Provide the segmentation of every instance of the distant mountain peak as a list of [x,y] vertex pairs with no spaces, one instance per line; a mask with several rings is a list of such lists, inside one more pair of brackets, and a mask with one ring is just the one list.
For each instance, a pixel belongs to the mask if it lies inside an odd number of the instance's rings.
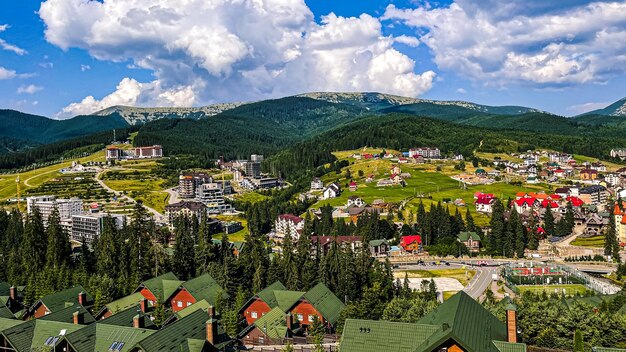
[[163,118],[185,118],[198,119],[212,116],[248,103],[220,103],[199,107],[136,107],[115,105],[91,114],[97,116],[105,116],[117,113],[131,125],[141,124]]
[[626,117],[626,97],[625,97],[613,103],[602,109],[594,110],[581,115],[602,115],[609,116]]

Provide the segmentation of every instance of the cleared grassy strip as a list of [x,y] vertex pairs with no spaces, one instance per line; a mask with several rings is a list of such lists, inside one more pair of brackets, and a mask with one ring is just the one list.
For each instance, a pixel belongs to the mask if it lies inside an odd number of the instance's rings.
[[583,238],[579,237],[577,238],[571,242],[571,245],[575,246],[590,247],[599,248],[603,248],[605,240],[604,241],[604,236],[594,236],[592,237]]
[[434,270],[414,270],[400,271],[394,272],[394,276],[398,278],[404,278],[405,272],[409,278],[437,278],[441,277],[452,278],[458,280],[465,287],[477,272],[473,270],[459,269],[436,269]]
[[576,294],[584,294],[589,290],[584,285],[578,284],[572,284],[570,285],[521,285],[517,287],[522,294],[525,292],[540,293],[545,292],[549,294],[553,293],[562,294],[564,291],[567,296],[568,295],[572,296]]

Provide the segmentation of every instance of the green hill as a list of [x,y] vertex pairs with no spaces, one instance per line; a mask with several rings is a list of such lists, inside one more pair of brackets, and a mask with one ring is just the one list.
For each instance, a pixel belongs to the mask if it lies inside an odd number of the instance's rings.
[[51,143],[64,140],[72,139],[98,132],[127,127],[128,125],[123,118],[116,114],[105,116],[79,116],[66,120],[54,120],[41,116],[28,114],[12,110],[0,110],[0,137],[8,138],[15,141],[13,143],[18,144],[21,148]]

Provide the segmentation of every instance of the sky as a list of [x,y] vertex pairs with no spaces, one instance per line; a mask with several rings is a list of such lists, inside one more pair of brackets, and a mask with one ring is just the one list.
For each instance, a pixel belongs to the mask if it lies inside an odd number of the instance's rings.
[[94,112],[113,105],[150,106],[199,106],[223,102],[253,101],[315,91],[371,91],[438,100],[461,100],[490,105],[523,105],[567,116],[603,107],[626,96],[626,1],[464,0],[447,1],[405,0],[132,0],[0,0],[0,107],[61,119]]

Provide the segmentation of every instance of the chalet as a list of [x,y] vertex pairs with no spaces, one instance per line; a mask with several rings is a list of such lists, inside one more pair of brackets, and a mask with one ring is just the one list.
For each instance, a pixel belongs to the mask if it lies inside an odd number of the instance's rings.
[[540,204],[542,208],[546,208],[550,207],[552,209],[557,209],[559,208],[559,204],[555,201],[550,199],[545,199],[541,201]]
[[584,203],[579,197],[571,196],[569,196],[565,198],[566,202],[571,203],[572,205],[572,207],[577,208],[581,207]]
[[334,182],[336,183],[332,183],[324,189],[322,196],[322,199],[326,200],[327,199],[335,198],[339,196],[341,192],[341,189],[338,183]]
[[553,175],[557,177],[558,178],[565,178],[566,176],[566,171],[562,169],[557,169],[553,171]]
[[349,184],[349,189],[352,193],[353,192],[357,190],[357,183],[353,181],[352,180]]
[[605,172],[607,170],[605,165],[602,163],[598,161],[599,162],[592,162],[590,166],[591,169],[594,170],[601,172]]
[[269,312],[274,308],[281,306],[284,313],[289,308],[287,307],[295,303],[300,296],[296,298],[289,298],[293,295],[288,294],[285,286],[281,282],[277,281],[256,294],[245,303],[244,306],[240,308],[239,312],[245,319],[248,325],[250,325]]
[[386,240],[384,239],[380,239],[376,240],[371,240],[369,243],[370,252],[372,257],[387,257],[390,249],[390,246]]
[[360,197],[356,196],[350,196],[346,204],[347,207],[355,206],[358,207],[362,207],[366,205],[366,203]]
[[63,336],[86,328],[84,324],[43,319],[32,319],[25,321],[13,319],[0,318],[0,345],[3,351],[17,351],[21,352],[36,351],[53,351]]
[[425,158],[423,156],[419,155],[415,155],[411,157],[412,163],[417,164],[424,164],[425,162]]
[[322,190],[324,187],[323,181],[319,178],[317,177],[312,179],[310,186],[311,191]]
[[295,326],[302,328],[308,326],[317,319],[322,322],[328,332],[332,332],[341,312],[345,306],[326,286],[320,283],[306,292],[287,291],[282,283],[276,282],[252,297],[240,310],[249,325],[253,324],[276,308],[281,310],[283,319],[288,314],[292,315],[291,323]]
[[422,240],[420,235],[410,235],[408,236],[402,236],[400,239],[400,245],[406,253],[407,252],[412,253],[416,253],[422,250]]
[[591,236],[595,236],[603,234],[604,230],[609,222],[609,218],[606,219],[597,214],[590,214],[586,221],[585,225],[584,234]]
[[290,313],[285,314],[279,307],[275,307],[248,326],[238,334],[238,338],[245,346],[282,345],[285,339],[292,336],[293,322],[293,318]]
[[593,180],[597,179],[598,175],[598,171],[597,170],[589,169],[583,169],[585,170],[581,170],[580,175],[581,179],[584,180]]
[[400,174],[402,172],[400,167],[397,165],[392,165],[391,170],[390,168],[390,173],[393,174]]
[[514,207],[517,212],[520,213],[531,210],[535,205],[537,201],[535,198],[531,197],[525,197],[514,200],[513,203]]
[[493,194],[488,194],[478,193],[476,194],[475,195],[475,201],[474,203],[476,207],[476,212],[492,213],[492,207],[496,200]]
[[459,241],[465,245],[468,249],[471,252],[476,253],[474,252],[479,252],[481,240],[479,235],[475,232],[461,232],[457,237]]
[[220,295],[224,299],[228,299],[228,295],[222,287],[207,273],[182,283],[178,288],[171,296],[169,302],[173,312],[177,312],[201,300],[207,301],[210,305],[214,306]]
[[135,291],[141,293],[144,298],[148,300],[149,306],[155,306],[159,304],[168,302],[168,300],[181,284],[182,282],[171,272],[158,276],[143,282],[139,286]]
[[486,170],[482,169],[483,168],[479,168],[475,170],[475,175],[479,176],[483,177],[481,176],[486,176],[487,174]]
[[462,291],[450,298],[434,310],[415,323],[403,323],[382,321],[347,319],[344,326],[339,352],[373,352],[388,351],[391,345],[395,352],[430,352],[437,351],[460,352],[526,352],[526,345],[517,342],[517,316],[516,307],[510,302],[506,307],[507,323],[503,323],[488,310]]
[[393,181],[390,179],[379,179],[377,183],[377,187],[383,187],[390,186],[394,185]]
[[10,284],[6,282],[0,282],[0,317],[7,317],[12,318],[14,313],[16,313],[23,309],[23,295],[17,287]]
[[116,314],[129,308],[135,306],[140,305],[141,309],[144,313],[147,312],[148,306],[147,301],[141,293],[137,292],[130,295],[123,297],[105,305],[96,315],[97,320],[104,319]]
[[276,237],[281,240],[289,233],[291,237],[297,239],[304,226],[304,221],[301,217],[291,214],[280,214],[277,218],[274,225]]
[[226,350],[231,345],[233,341],[226,333],[222,325],[216,317],[214,309],[209,309],[208,313],[199,309],[151,334],[135,344],[132,350],[134,352],[150,352],[177,351],[181,350],[191,352],[218,351]]
[[74,305],[79,304],[85,307],[91,307],[94,301],[93,297],[88,294],[82,286],[79,285],[74,287],[45,296],[36,301],[24,314],[24,319],[35,318],[40,318],[45,315],[50,314],[65,308],[69,305]]
[[403,183],[403,178],[399,175],[401,174],[391,174],[390,179],[390,181],[394,184],[399,184]]
[[404,157],[400,157],[398,160],[399,165],[400,164],[404,164],[408,163],[409,159],[408,159]]
[[336,244],[340,247],[345,248],[349,248],[353,251],[361,247],[362,245],[362,237],[358,236],[311,236],[312,250],[316,250],[317,246],[319,245],[320,250],[324,255],[328,253],[332,245]]

